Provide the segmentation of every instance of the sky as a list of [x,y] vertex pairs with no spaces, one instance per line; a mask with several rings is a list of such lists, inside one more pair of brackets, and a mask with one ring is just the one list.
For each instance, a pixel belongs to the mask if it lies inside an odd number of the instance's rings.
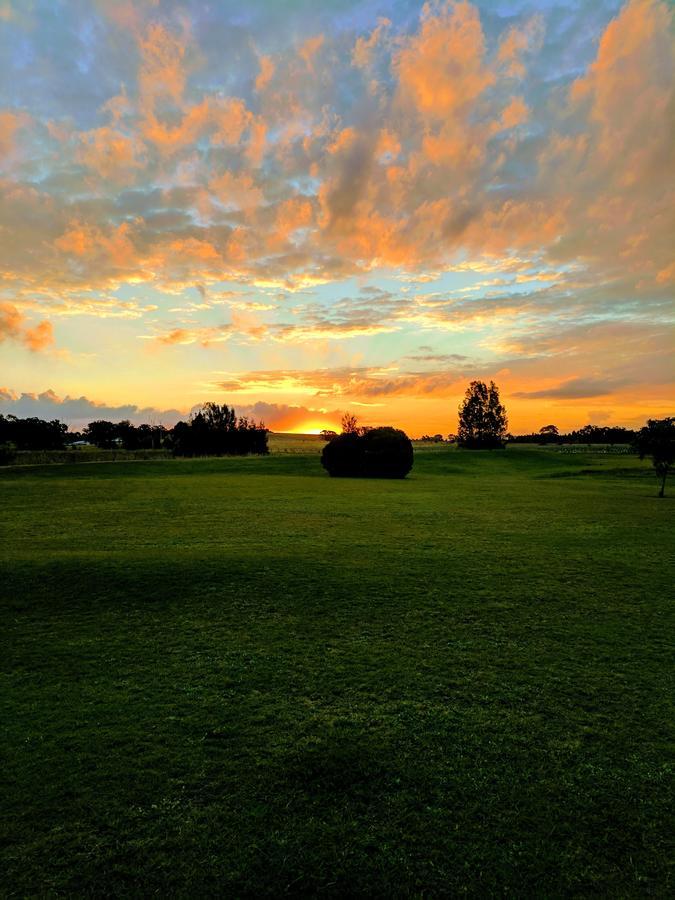
[[554,423],[562,430],[590,423],[634,426],[675,413],[673,334],[675,279],[675,6],[664,0],[487,0],[480,2],[372,0],[0,0],[0,413],[60,418],[77,428],[98,417],[171,424],[204,400],[225,403],[279,431],[334,427],[347,409],[365,424],[401,426],[412,435],[456,432],[458,405],[470,380],[496,380],[514,434]]

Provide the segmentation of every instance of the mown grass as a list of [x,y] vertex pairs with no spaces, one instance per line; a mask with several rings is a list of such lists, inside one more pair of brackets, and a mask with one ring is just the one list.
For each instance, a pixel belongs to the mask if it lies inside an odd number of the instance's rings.
[[499,454],[435,450],[420,453],[406,481],[330,480],[313,452],[246,459],[140,462],[8,469],[0,472],[3,621],[3,779],[2,890],[6,896],[191,896],[366,895],[667,896],[672,894],[672,524],[675,501],[658,499],[649,466],[631,458],[513,448]]

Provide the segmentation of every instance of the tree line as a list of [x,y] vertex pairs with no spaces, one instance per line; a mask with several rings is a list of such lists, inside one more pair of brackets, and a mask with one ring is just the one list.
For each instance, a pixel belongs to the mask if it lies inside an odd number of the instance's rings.
[[5,416],[0,413],[0,447],[19,450],[57,450],[64,449],[68,432],[68,425],[58,420],[47,421],[34,417],[22,419],[12,415]]
[[[172,429],[150,424],[133,425],[129,420],[115,423],[104,420],[93,421],[80,433],[68,432],[68,425],[58,420],[47,421],[34,417],[22,419],[12,415],[0,415],[0,464],[11,462],[16,451],[38,451],[63,450],[79,440],[103,449],[147,450],[168,449],[177,457],[268,454],[267,429],[264,423],[241,417],[226,405],[210,402],[204,404],[185,421],[178,422]],[[509,435],[507,413],[494,382],[471,381],[459,409],[458,446],[470,450],[503,449],[508,442],[547,444],[629,444],[642,458],[650,457],[660,481],[659,496],[663,497],[667,474],[675,462],[675,417],[649,421],[639,432],[621,427],[588,425],[563,435],[554,424],[544,425],[537,433],[515,436]],[[403,431],[391,427],[373,428],[358,425],[355,417],[347,412],[342,420],[342,435],[328,430],[321,433],[328,440],[321,461],[331,475],[405,478],[413,463],[412,443]]]
[[557,445],[566,444],[606,444],[613,445],[618,444],[631,445],[635,442],[638,432],[628,428],[617,426],[598,426],[588,424],[579,429],[564,433],[561,433],[555,425],[543,426],[538,432],[518,435],[508,435],[509,442],[544,445],[549,444]]
[[113,422],[105,420],[93,420],[80,432],[69,432],[67,424],[56,419],[48,421],[34,417],[22,419],[12,415],[0,415],[0,447],[5,457],[13,451],[64,450],[79,443],[86,443],[102,449],[147,450],[169,450],[177,457],[262,454],[268,453],[267,439],[268,431],[264,424],[245,417],[237,417],[234,409],[214,403],[205,403],[185,421],[179,421],[171,430],[159,424],[134,425],[128,420]]

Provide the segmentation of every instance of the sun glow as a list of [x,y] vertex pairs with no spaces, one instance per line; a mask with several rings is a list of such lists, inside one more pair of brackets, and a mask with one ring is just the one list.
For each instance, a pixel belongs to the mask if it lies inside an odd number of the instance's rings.
[[319,435],[324,430],[336,430],[335,424],[331,423],[324,423],[318,424],[315,422],[310,422],[305,424],[299,425],[289,430],[288,433],[296,434],[315,435]]

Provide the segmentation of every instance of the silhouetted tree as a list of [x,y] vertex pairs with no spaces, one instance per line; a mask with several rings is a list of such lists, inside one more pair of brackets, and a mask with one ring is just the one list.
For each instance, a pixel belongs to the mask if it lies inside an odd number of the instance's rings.
[[106,449],[110,449],[117,445],[118,431],[117,424],[106,420],[96,420],[88,424],[83,432],[84,439],[100,448]]
[[115,439],[116,443],[121,443],[122,447],[127,450],[137,450],[140,446],[140,437],[138,433],[138,429],[129,420],[124,420],[116,424],[115,429]]
[[539,429],[539,444],[555,443],[559,443],[559,431],[556,425],[546,425]]
[[357,417],[347,411],[342,417],[341,424],[342,434],[359,434],[361,430],[358,425]]
[[675,417],[668,417],[661,420],[648,420],[646,425],[638,432],[635,443],[641,459],[647,456],[651,457],[656,474],[661,481],[658,496],[663,498],[665,494],[665,486],[667,475],[675,460]]
[[327,441],[329,441],[336,437],[338,433],[333,430],[329,429],[324,429],[320,431],[320,437]]
[[160,449],[164,442],[168,433],[166,428],[161,425],[144,424],[138,426],[136,432],[136,437],[139,447],[143,449]]
[[191,416],[189,422],[178,422],[170,434],[174,456],[188,456],[268,454],[267,437],[268,431],[263,423],[257,423],[245,417],[238,419],[234,410],[214,403],[207,403]]
[[413,449],[411,441],[403,431],[390,427],[368,428],[362,433],[351,431],[338,435],[326,444],[322,453],[322,464],[332,477],[359,477],[404,478],[413,466]]
[[[575,444],[584,443],[588,445],[597,444],[622,444],[629,445],[634,442],[637,433],[621,426],[602,426],[586,425],[579,429],[568,433],[558,434],[554,441],[558,444]],[[545,442],[541,432],[506,437],[510,441],[533,444]]]
[[491,381],[489,387],[482,381],[472,381],[466,391],[464,400],[459,409],[458,446],[470,449],[503,449],[508,425],[505,407],[500,403],[498,387]]
[[0,415],[0,444],[5,445],[9,450],[56,450],[63,449],[67,432],[67,425],[57,420],[46,421],[35,417],[22,419],[10,414],[6,416]]
[[[226,404],[220,405],[213,402],[207,402],[202,406],[199,414],[203,417],[208,428],[217,431],[233,431],[237,429],[237,418],[234,409],[230,409]],[[241,423],[246,420],[240,420]]]
[[438,443],[443,442],[443,434],[438,434],[431,435],[425,434],[420,437],[418,441],[429,443]]

